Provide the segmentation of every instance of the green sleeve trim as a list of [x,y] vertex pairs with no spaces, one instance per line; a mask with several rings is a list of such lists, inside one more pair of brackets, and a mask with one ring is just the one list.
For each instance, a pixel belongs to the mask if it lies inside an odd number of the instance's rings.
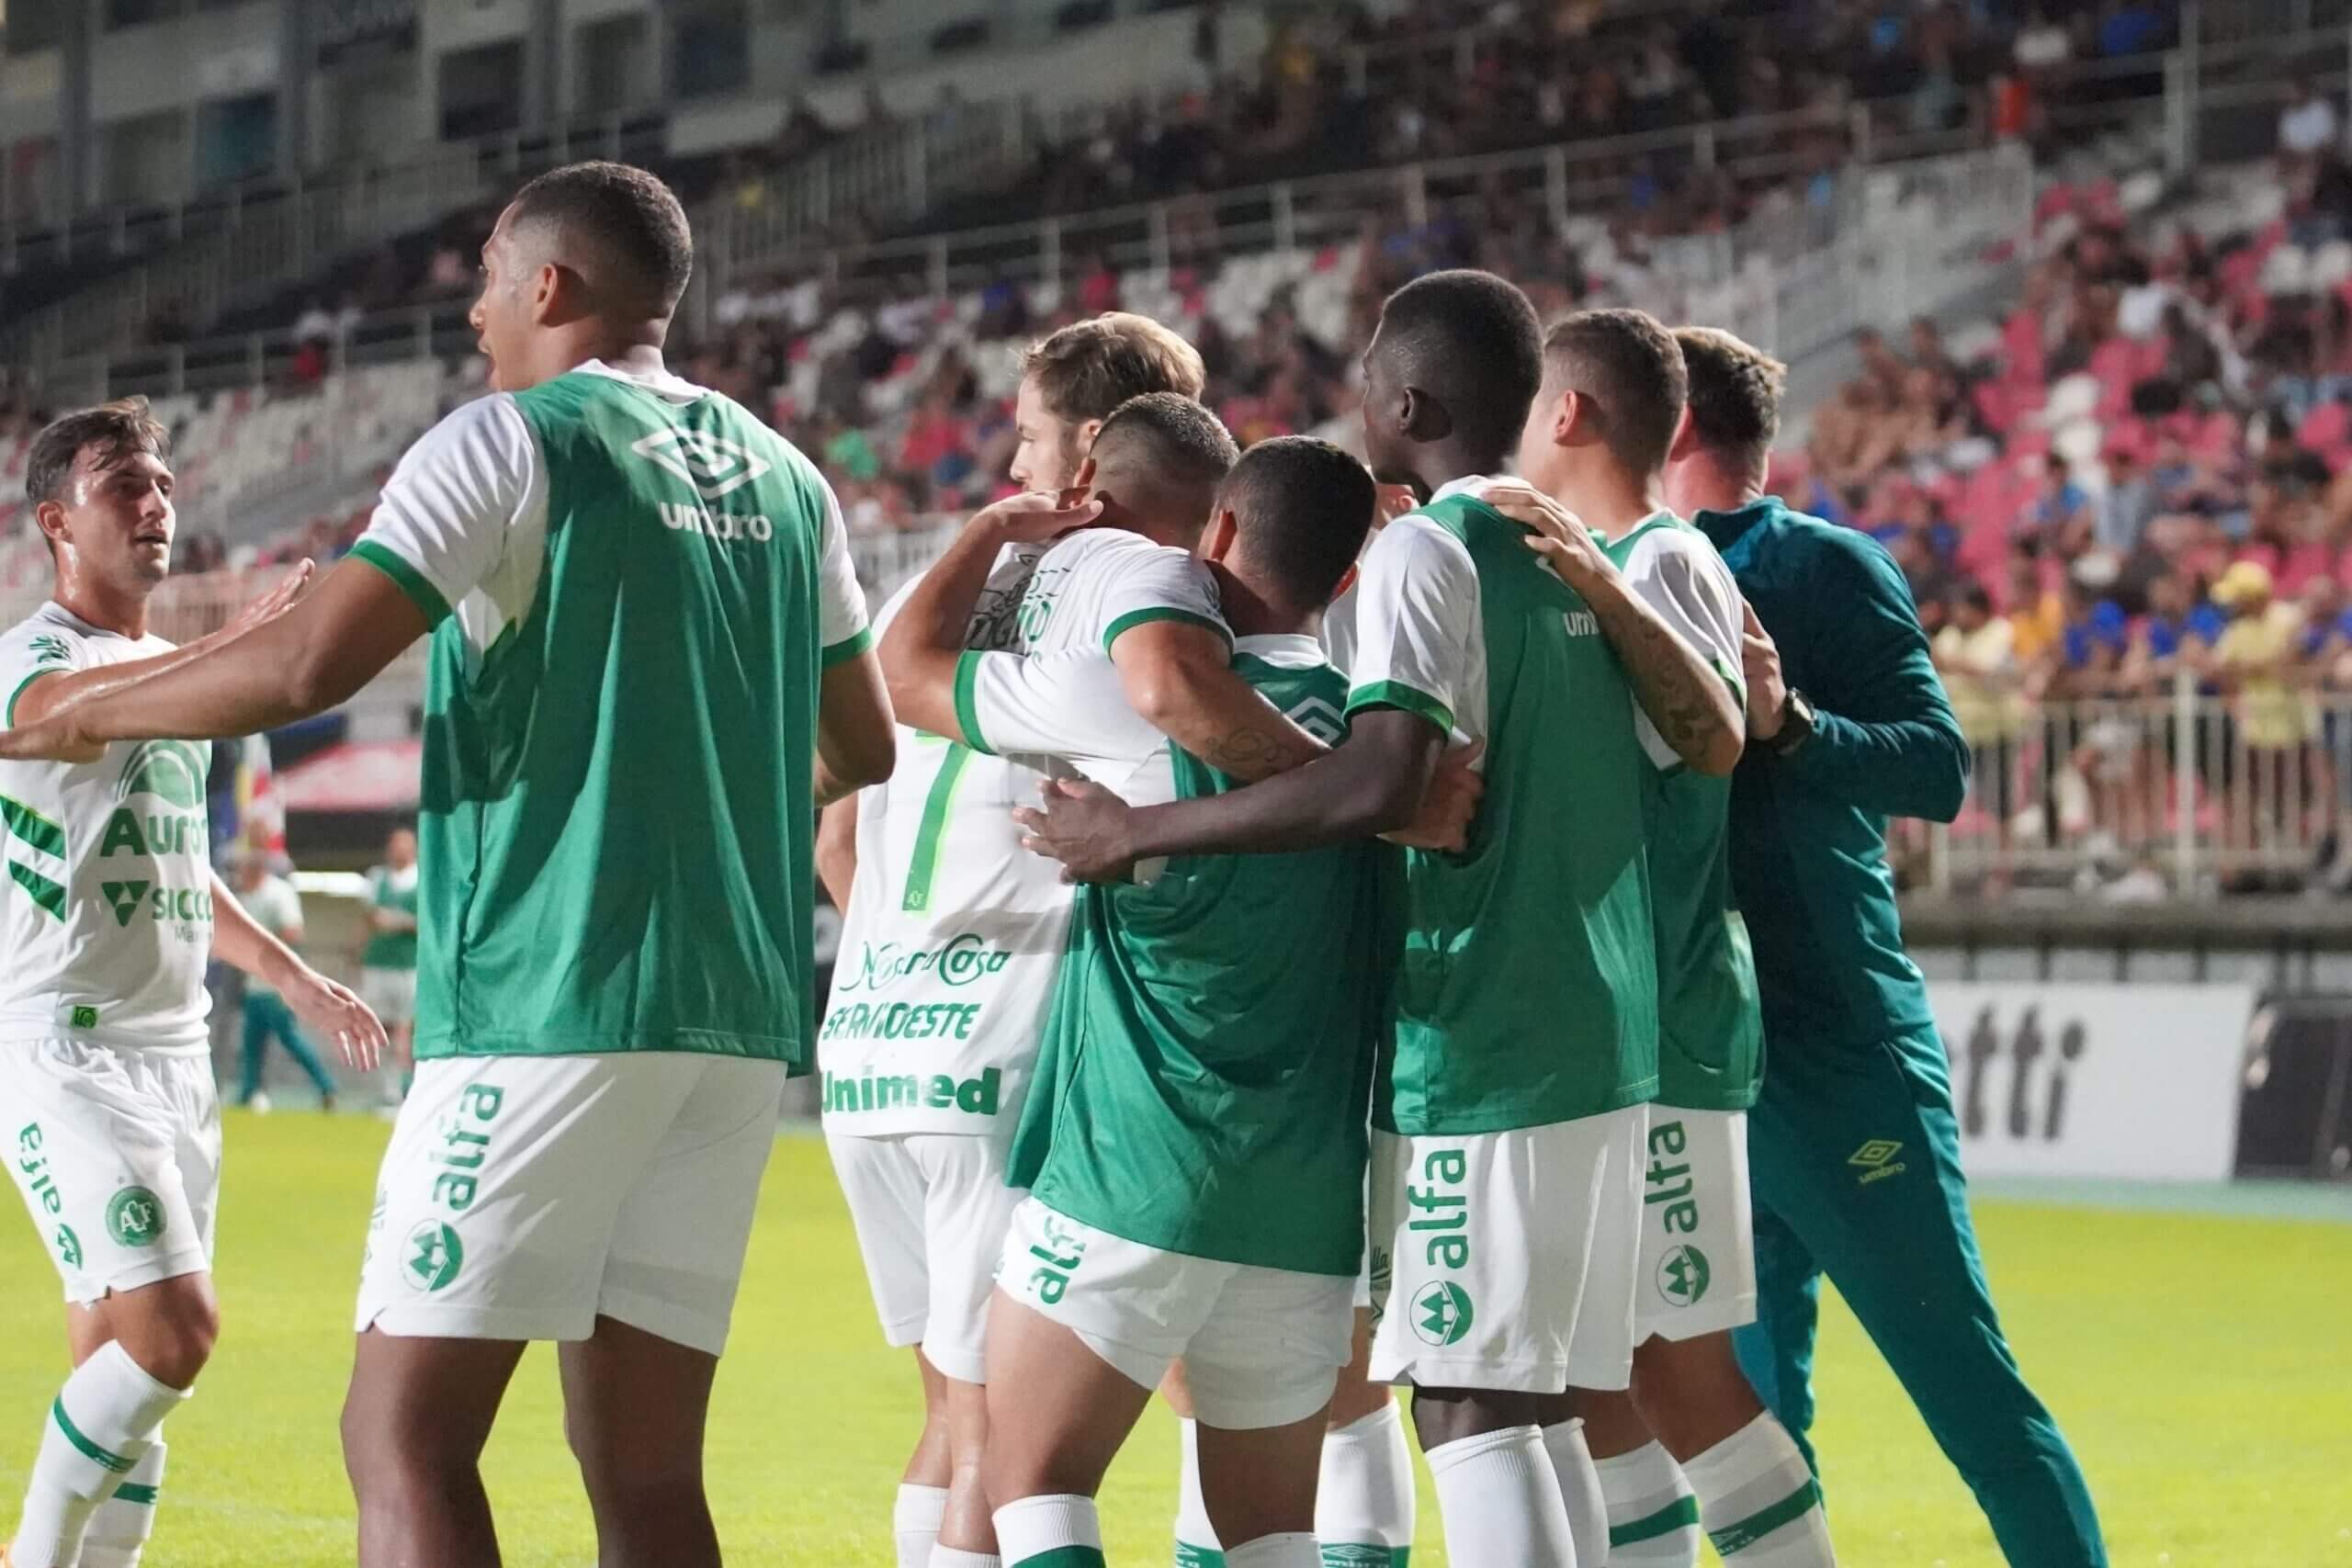
[[846,639],[825,647],[820,653],[820,668],[829,670],[839,663],[865,652],[873,647],[875,639],[871,625],[861,628]]
[[1229,628],[1215,618],[1173,606],[1157,606],[1130,612],[1114,619],[1104,631],[1103,644],[1106,654],[1125,632],[1145,624],[1165,621],[1196,625],[1214,631],[1230,646],[1231,635]]
[[1380,706],[1397,708],[1424,717],[1450,736],[1453,727],[1453,714],[1450,707],[1439,699],[1400,682],[1385,681],[1357,688],[1349,694],[1345,712],[1351,717],[1363,709]]
[[46,676],[69,672],[59,668],[37,670],[25,677],[9,694],[6,701],[5,714],[0,714],[0,728],[14,728],[16,723],[15,714],[17,702],[31,684]]
[[428,630],[436,626],[450,615],[450,606],[438,590],[410,563],[376,540],[363,539],[354,546],[349,555],[377,569],[392,581],[425,617]]
[[130,1471],[135,1461],[100,1447],[82,1433],[70,1419],[60,1395],[52,1404],[52,1417],[62,1434],[68,1439],[69,1443],[87,1459],[112,1472],[119,1474]]
[[1657,1538],[1687,1527],[1696,1527],[1701,1520],[1696,1496],[1686,1495],[1651,1515],[1610,1528],[1609,1543],[1612,1549]]
[[1721,1555],[1726,1558],[1806,1514],[1818,1504],[1820,1496],[1817,1482],[1809,1477],[1801,1486],[1779,1502],[1730,1526],[1709,1532],[1709,1539]]
[[119,1485],[112,1496],[112,1501],[138,1506],[153,1506],[157,1500],[159,1489],[156,1485],[125,1483]]
[[977,700],[978,677],[987,654],[977,650],[968,650],[958,656],[954,682],[954,702],[957,720],[964,742],[975,751],[992,756],[996,753],[984,739],[979,723]]

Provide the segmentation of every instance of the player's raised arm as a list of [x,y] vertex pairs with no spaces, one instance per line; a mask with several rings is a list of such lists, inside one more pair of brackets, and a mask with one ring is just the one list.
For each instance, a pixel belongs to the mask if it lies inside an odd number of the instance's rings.
[[1741,757],[1747,728],[1738,690],[1724,671],[1714,669],[1701,648],[1684,637],[1625,580],[1580,522],[1553,499],[1519,481],[1505,480],[1482,487],[1477,494],[1498,512],[1535,530],[1528,542],[1593,611],[1622,663],[1644,714],[1685,765],[1711,776],[1728,776]]
[[910,592],[880,638],[878,649],[891,705],[902,723],[952,739],[967,739],[956,716],[957,666],[967,648],[971,616],[997,558],[1007,545],[1045,543],[1099,519],[1102,505],[1091,498],[1066,505],[1056,495],[1023,491],[976,513]]

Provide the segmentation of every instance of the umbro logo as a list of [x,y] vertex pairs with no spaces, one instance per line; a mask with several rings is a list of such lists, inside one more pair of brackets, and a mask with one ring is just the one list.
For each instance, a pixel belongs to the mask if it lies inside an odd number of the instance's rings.
[[1897,1140],[1871,1139],[1867,1141],[1849,1156],[1847,1163],[1862,1170],[1858,1183],[1866,1185],[1903,1173],[1907,1167],[1896,1158],[1904,1145]]
[[1340,711],[1322,699],[1310,697],[1289,711],[1288,716],[1309,735],[1329,746],[1337,746],[1344,739],[1346,733],[1345,720]]
[[630,449],[691,483],[704,502],[716,501],[769,473],[774,466],[766,457],[737,443],[707,433],[674,427],[654,433],[634,443]]

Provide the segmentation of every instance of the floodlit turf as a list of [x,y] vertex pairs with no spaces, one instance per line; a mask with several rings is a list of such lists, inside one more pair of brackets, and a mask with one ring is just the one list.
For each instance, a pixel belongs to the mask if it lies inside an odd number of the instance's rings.
[[[1994,1203],[1979,1215],[1997,1293],[2025,1366],[2065,1427],[2088,1469],[2117,1564],[2352,1566],[2352,1229],[2340,1224]],[[159,1568],[308,1568],[351,1562],[352,1524],[334,1428],[350,1354],[349,1313],[383,1126],[371,1121],[282,1112],[264,1121],[232,1113],[220,1263],[226,1328],[216,1366],[171,1429],[171,1472],[151,1561]],[[820,1143],[788,1136],[773,1161],[717,1404],[709,1469],[722,1537],[738,1565],[889,1565],[891,1494],[916,1411],[909,1358],[880,1346],[842,1205]],[[1980,1517],[1849,1317],[1826,1310],[1819,1436],[1840,1560],[1852,1568],[1989,1568],[1999,1562]],[[487,1465],[510,1563],[521,1568],[594,1562],[587,1515],[560,1438],[551,1357],[542,1347],[525,1362]],[[28,1224],[13,1215],[0,1224],[0,1485],[10,1516],[62,1363],[55,1280]],[[1114,1472],[1102,1501],[1114,1563],[1163,1564],[1172,1504],[1173,1427],[1155,1412]],[[1426,1486],[1417,1565],[1443,1562]]]

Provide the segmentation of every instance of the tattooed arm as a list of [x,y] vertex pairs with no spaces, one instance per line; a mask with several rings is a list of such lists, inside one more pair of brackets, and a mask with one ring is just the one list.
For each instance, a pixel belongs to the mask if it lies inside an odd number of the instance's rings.
[[1140,716],[1188,752],[1242,783],[1255,783],[1322,756],[1328,749],[1289,719],[1231,670],[1227,648],[1218,633],[1193,622],[1168,620],[1138,625],[1122,633],[1110,651],[1128,703]]
[[1702,650],[1685,638],[1627,581],[1581,523],[1548,497],[1517,481],[1504,481],[1483,490],[1480,497],[1505,515],[1535,530],[1526,541],[1588,604],[1617,655],[1645,716],[1683,764],[1703,774],[1727,776],[1738,762],[1746,739],[1746,718],[1735,672],[1715,670]]

